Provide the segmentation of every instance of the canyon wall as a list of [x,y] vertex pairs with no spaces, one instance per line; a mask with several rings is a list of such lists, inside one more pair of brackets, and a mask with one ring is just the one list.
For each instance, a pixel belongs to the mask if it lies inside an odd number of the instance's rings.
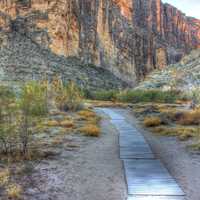
[[200,20],[185,16],[181,11],[168,4],[164,4],[159,0],[14,0],[0,0],[0,26],[1,30],[0,39],[0,46],[6,46],[6,41],[10,39],[5,36],[16,31],[23,36],[28,38],[42,48],[50,49],[53,53],[67,57],[75,56],[81,59],[83,63],[87,64],[92,63],[105,68],[109,70],[117,76],[133,85],[138,80],[143,78],[149,72],[157,68],[163,68],[167,65],[179,61],[183,55],[189,53],[192,49],[200,47]]

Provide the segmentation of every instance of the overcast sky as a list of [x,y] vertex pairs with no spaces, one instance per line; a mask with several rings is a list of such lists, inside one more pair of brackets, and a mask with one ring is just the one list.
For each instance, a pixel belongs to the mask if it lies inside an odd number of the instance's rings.
[[186,15],[198,18],[200,19],[200,0],[162,0],[163,2],[168,3],[173,5],[184,12]]

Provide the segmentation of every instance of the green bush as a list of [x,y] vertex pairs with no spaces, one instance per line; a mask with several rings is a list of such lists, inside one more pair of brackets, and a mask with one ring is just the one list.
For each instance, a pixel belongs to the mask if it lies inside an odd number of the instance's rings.
[[73,111],[77,110],[81,107],[82,103],[82,93],[81,91],[73,81],[71,81],[65,86],[62,85],[64,84],[60,84],[60,85],[56,91],[56,95],[55,100],[58,107],[61,110],[67,111],[68,110],[73,110]]
[[[17,129],[16,119],[17,111],[17,107],[15,95],[11,88],[10,88],[6,86],[0,86],[0,151],[6,153],[11,152],[15,146],[17,143],[17,139],[16,141],[17,133],[16,135]],[[13,141],[14,143],[15,145],[13,145]]]
[[143,102],[150,102],[167,103],[173,103],[177,100],[178,96],[178,92],[176,91],[169,91],[151,90],[129,90],[121,92],[117,95],[117,100],[124,102],[134,103]]
[[0,149],[1,153],[3,153],[11,155],[15,155],[19,153],[23,155],[23,156],[27,156],[28,151],[31,138],[33,132],[31,128],[39,119],[47,114],[47,94],[46,87],[42,84],[34,82],[30,82],[22,86],[20,95],[16,99],[14,92],[8,88],[0,87],[0,130]]
[[91,94],[91,98],[94,100],[109,101],[115,101],[116,99],[116,98],[118,91],[114,90],[107,90],[109,91],[103,90],[99,90],[101,91],[92,92]]
[[20,108],[24,115],[25,114],[31,116],[42,116],[46,115],[48,110],[47,105],[47,89],[43,84],[39,83],[37,83],[33,81],[26,84],[22,87],[22,90],[21,95],[19,99],[19,104]]

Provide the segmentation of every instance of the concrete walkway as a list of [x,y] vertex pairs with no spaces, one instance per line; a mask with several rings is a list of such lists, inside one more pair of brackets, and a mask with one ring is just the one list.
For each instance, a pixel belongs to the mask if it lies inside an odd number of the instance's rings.
[[160,161],[156,159],[151,149],[145,140],[142,134],[134,127],[130,123],[126,122],[126,119],[114,109],[108,108],[102,108],[96,110],[102,111],[110,117],[111,122],[115,127],[119,133],[120,157],[124,164],[125,174],[126,179],[127,183],[128,195],[128,200],[184,200],[184,193],[174,179]]

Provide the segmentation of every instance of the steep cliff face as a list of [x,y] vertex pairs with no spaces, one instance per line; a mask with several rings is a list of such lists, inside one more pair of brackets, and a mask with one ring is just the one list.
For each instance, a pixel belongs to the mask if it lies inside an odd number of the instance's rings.
[[[66,0],[15,0],[0,0],[0,26],[3,33],[7,33],[17,32],[24,36],[29,38],[35,43],[43,48],[50,49],[53,53],[66,56],[78,56],[85,64],[92,63],[106,68],[122,79],[133,84],[139,79],[143,78],[148,72],[156,68],[162,68],[169,64],[179,61],[181,57],[192,49],[200,47],[200,21],[196,19],[186,17],[183,13],[170,5],[164,4],[159,0]],[[6,40],[5,35],[1,40],[1,46],[6,46]]]

